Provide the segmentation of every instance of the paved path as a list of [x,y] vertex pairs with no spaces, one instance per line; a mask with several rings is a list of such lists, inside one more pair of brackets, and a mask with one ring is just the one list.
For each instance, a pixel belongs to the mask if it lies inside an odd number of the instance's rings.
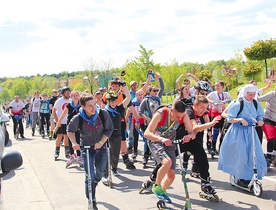
[[[84,170],[75,165],[68,169],[65,168],[64,148],[61,148],[60,161],[54,161],[54,156],[55,140],[42,139],[39,135],[31,137],[30,128],[25,131],[25,139],[13,140],[5,150],[17,150],[23,155],[23,165],[18,169],[3,178],[3,197],[5,210],[49,210],[53,209],[58,210],[82,210],[87,209],[87,200],[84,193]],[[265,210],[276,209],[276,181],[275,170],[270,169],[267,175],[262,181],[264,193],[260,199],[251,193],[232,187],[229,183],[229,175],[217,170],[217,159],[209,159],[210,167],[210,171],[212,178],[212,185],[217,191],[220,201],[218,203],[206,201],[198,196],[198,192],[200,188],[200,179],[191,178],[188,174],[188,185],[193,209],[222,209],[226,210],[239,209],[263,209]],[[142,182],[147,179],[153,167],[153,161],[150,161],[148,169],[142,169],[141,159],[141,151],[136,164],[137,170],[127,170],[120,158],[119,169],[121,176],[114,178],[114,188],[111,189],[100,183],[97,190],[98,209],[123,210],[131,209],[135,210],[156,209],[157,198],[149,191],[145,191],[141,196],[138,192]],[[183,209],[183,205],[185,201],[183,186],[179,172],[177,171],[176,180],[168,190],[168,192],[174,204],[166,205],[171,209]],[[139,149],[142,150],[142,142],[139,142]],[[11,129],[12,122],[8,129],[12,135]]]

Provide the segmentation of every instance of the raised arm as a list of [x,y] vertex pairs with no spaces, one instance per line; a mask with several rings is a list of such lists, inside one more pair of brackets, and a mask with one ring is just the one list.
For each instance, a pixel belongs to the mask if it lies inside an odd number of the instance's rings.
[[155,72],[156,78],[158,81],[158,86],[159,90],[158,94],[159,98],[162,98],[162,96],[164,92],[164,82],[159,72]]
[[199,78],[197,78],[194,74],[190,73],[187,73],[186,76],[191,77],[194,81],[195,79],[195,83],[196,82],[200,81]]
[[151,86],[151,80],[152,76],[150,75],[149,75],[146,81],[146,83],[142,88],[143,92],[146,93],[149,86],[150,84]]
[[181,85],[180,84],[180,80],[186,75],[182,74],[181,74],[176,81],[176,89],[179,90],[180,90]]
[[122,103],[124,108],[128,106],[127,105],[129,104],[131,98],[130,93],[128,87],[127,87],[125,82],[120,82],[121,88],[121,89],[125,95],[126,97],[123,101]]
[[272,84],[272,82],[273,81],[269,80],[267,86],[264,87],[259,89],[259,91],[263,92],[264,91],[270,88]]

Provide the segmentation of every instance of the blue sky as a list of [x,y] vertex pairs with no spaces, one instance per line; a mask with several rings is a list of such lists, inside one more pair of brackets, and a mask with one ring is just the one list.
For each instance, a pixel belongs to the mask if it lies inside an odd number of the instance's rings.
[[154,62],[164,64],[172,61],[205,63],[212,60],[229,59],[235,56],[235,51],[242,52],[244,48],[252,45],[254,41],[276,38],[276,0],[253,0],[249,1],[241,0],[198,0],[188,1],[178,0],[174,1],[152,0],[129,1],[125,0],[49,0],[45,1],[29,0],[12,0],[0,2],[0,77],[10,77],[57,73],[64,71],[78,71],[84,68],[84,62],[89,59],[110,64],[111,67],[120,67],[129,59],[139,56],[139,45],[143,45],[148,50],[153,50],[154,54],[152,57]]

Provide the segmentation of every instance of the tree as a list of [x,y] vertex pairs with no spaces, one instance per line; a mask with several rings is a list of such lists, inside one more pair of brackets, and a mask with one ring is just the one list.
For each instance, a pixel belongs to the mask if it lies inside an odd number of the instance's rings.
[[[108,87],[109,83],[109,82],[113,76],[111,68],[113,62],[110,59],[106,61],[101,61],[99,64],[99,74],[98,78],[99,86],[102,87]],[[116,69],[114,69],[114,71],[119,71]]]
[[260,74],[262,70],[262,66],[261,65],[260,66],[258,62],[254,61],[250,61],[248,62],[247,62],[245,66],[242,71],[243,71],[243,75],[249,80],[249,79],[256,80],[256,79],[258,75],[259,74]]
[[9,101],[11,98],[11,97],[6,89],[1,92],[0,93],[0,101],[3,102]]
[[98,82],[97,78],[98,74],[97,75],[96,70],[98,66],[98,61],[95,59],[91,58],[83,62],[83,67],[85,72],[85,76],[83,78],[83,82],[88,84],[89,88],[88,89],[92,95],[94,92],[94,90],[97,86],[98,88]]
[[148,50],[141,45],[139,45],[140,49],[139,51],[140,53],[140,57],[135,57],[134,60],[128,60],[126,64],[121,68],[126,70],[126,76],[125,74],[124,79],[128,85],[130,81],[134,80],[138,82],[139,84],[139,81],[146,81],[146,77],[148,69],[150,68],[154,71],[160,71],[161,68],[159,64],[154,64],[153,59],[152,61],[151,56],[155,53],[151,50]]
[[176,84],[175,86],[176,81],[179,76],[180,75],[184,73],[182,68],[180,68],[180,67],[176,60],[173,60],[170,64],[166,64],[166,65],[162,67],[162,71],[160,72],[165,84],[165,93],[168,94],[168,92],[172,92],[175,93],[176,91]]
[[255,42],[254,43],[252,46],[244,49],[244,53],[247,58],[251,60],[264,60],[265,62],[266,74],[266,78],[268,78],[268,72],[267,63],[267,59],[273,58],[276,57],[276,41],[275,39],[271,39],[269,40],[259,40]]
[[200,79],[201,80],[204,78],[208,78],[210,81],[213,77],[213,75],[210,71],[206,70],[202,70],[204,71],[199,71],[201,72],[196,73],[196,77]]
[[149,69],[147,68],[152,68],[154,67],[154,63],[152,59],[151,60],[151,56],[155,53],[151,50],[147,51],[146,48],[145,48],[141,45],[138,46],[141,48],[139,51],[141,55],[140,57],[135,57],[135,60],[134,61],[141,70],[143,70],[147,71]]

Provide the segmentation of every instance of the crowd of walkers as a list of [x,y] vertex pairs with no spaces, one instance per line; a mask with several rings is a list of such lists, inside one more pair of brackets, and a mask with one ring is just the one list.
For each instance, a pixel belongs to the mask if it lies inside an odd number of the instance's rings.
[[[207,195],[213,195],[217,192],[210,186],[210,175],[207,154],[218,155],[218,169],[233,175],[238,178],[238,185],[247,186],[253,175],[252,149],[252,122],[258,122],[253,134],[256,148],[258,178],[261,179],[271,165],[276,152],[276,93],[275,89],[262,96],[263,90],[271,87],[271,81],[264,89],[258,89],[257,84],[254,80],[238,90],[238,97],[234,100],[224,89],[224,81],[216,81],[214,87],[208,79],[199,80],[196,76],[191,73],[180,75],[176,82],[176,86],[179,92],[172,104],[165,104],[161,101],[164,90],[164,83],[161,75],[157,72],[152,72],[140,88],[136,81],[131,81],[128,87],[122,76],[118,78],[112,78],[108,89],[102,88],[92,93],[85,91],[81,93],[68,87],[64,87],[58,90],[52,89],[52,96],[36,91],[33,96],[21,102],[17,94],[8,107],[9,113],[13,121],[15,136],[17,127],[19,127],[20,138],[25,138],[23,129],[31,128],[32,137],[38,132],[43,138],[55,139],[56,144],[53,150],[55,160],[59,158],[61,145],[64,145],[64,154],[67,159],[66,168],[75,162],[85,169],[85,178],[86,196],[89,200],[89,173],[92,177],[92,200],[94,209],[97,209],[96,194],[96,188],[99,182],[109,186],[108,171],[110,166],[114,176],[119,176],[118,166],[120,155],[127,169],[134,170],[139,153],[138,144],[140,138],[143,142],[142,155],[144,168],[146,168],[150,157],[154,160],[156,166],[146,183],[145,187],[151,186],[154,194],[167,202],[172,202],[166,191],[173,182],[175,176],[176,158],[179,154],[171,140],[176,139],[183,139],[180,149],[183,154],[183,167],[187,169],[190,155],[193,155],[192,173],[201,179],[201,190]],[[263,152],[262,147],[263,131],[267,141],[267,151]],[[107,149],[110,149],[110,165],[108,165]],[[85,146],[90,146],[89,154],[84,150]],[[262,100],[266,102],[264,111],[261,105]],[[206,152],[204,144],[204,134],[206,134]],[[195,85],[191,86],[190,78],[194,80]],[[153,85],[154,79],[157,85]]]

